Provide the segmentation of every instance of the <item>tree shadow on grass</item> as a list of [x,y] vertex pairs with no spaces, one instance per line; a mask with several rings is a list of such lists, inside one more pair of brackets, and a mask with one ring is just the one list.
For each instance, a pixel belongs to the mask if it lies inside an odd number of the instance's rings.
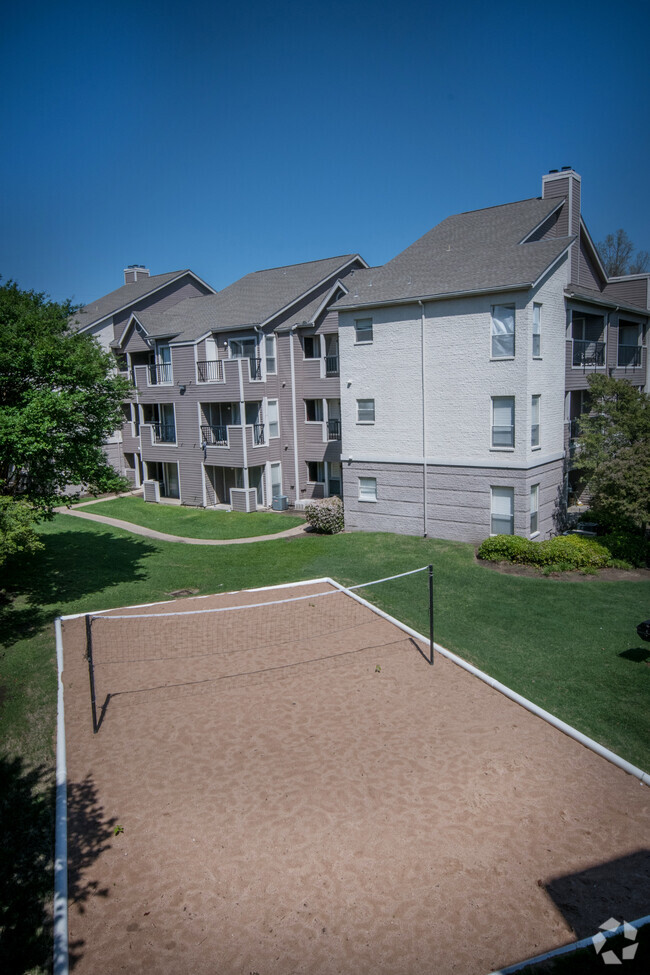
[[[157,551],[156,546],[147,540],[135,537],[121,537],[108,532],[64,531],[56,534],[42,536],[44,549],[9,565],[3,579],[8,594],[0,606],[0,628],[7,643],[32,635],[58,613],[55,609],[46,614],[37,607],[69,602],[123,583],[144,580],[148,576],[142,562]],[[32,609],[15,608],[11,597],[24,596]]]
[[25,768],[21,759],[0,757],[0,955],[3,972],[9,975],[22,973],[38,967],[48,968],[51,960],[51,919],[48,906],[52,895],[54,823],[53,819],[54,791],[51,771],[41,766],[30,771]]

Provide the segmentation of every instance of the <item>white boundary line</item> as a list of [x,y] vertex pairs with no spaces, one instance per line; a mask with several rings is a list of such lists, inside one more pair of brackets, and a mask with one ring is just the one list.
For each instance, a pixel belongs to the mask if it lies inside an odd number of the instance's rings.
[[[110,612],[105,609],[94,612],[70,614],[55,619],[58,678],[55,863],[54,922],[54,962],[53,975],[68,975],[67,848],[67,815],[66,788],[67,780],[63,688],[63,651],[61,625],[63,621]],[[627,773],[639,779],[642,784],[650,785],[650,775],[559,719],[438,644],[434,642],[434,650],[493,688]],[[242,593],[261,592],[325,583],[346,594],[419,641],[428,644],[429,639],[383,611],[330,577],[319,578],[264,587],[209,594],[192,598],[206,599],[218,595],[237,595]],[[507,975],[538,960],[583,946],[581,941],[545,955],[520,963],[516,966],[490,975]],[[135,609],[163,605],[176,601],[171,600],[121,607],[116,609]],[[650,921],[649,917],[631,923],[635,926],[641,926]]]
[[[572,943],[517,963],[511,966],[491,972],[489,975],[512,975],[531,965],[538,964],[550,959],[575,952],[590,946],[594,947],[593,937],[588,937],[576,942]],[[600,931],[597,933],[607,940],[623,933],[625,924],[639,929],[650,922],[650,914],[644,917],[631,922],[625,922],[612,931]]]

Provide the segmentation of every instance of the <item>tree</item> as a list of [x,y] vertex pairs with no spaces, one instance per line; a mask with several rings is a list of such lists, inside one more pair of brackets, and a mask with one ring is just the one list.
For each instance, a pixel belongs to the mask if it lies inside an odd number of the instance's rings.
[[634,245],[624,229],[620,228],[613,234],[608,234],[604,241],[598,243],[598,249],[608,277],[612,277],[630,274],[642,273],[649,269],[650,261],[650,254],[646,251],[640,249],[633,258]]
[[66,485],[81,484],[96,492],[124,487],[125,483],[108,463],[102,451],[102,444],[121,421],[121,404],[128,395],[129,383],[115,373],[113,356],[102,349],[94,339],[71,331],[68,322],[73,309],[70,303],[57,303],[36,292],[20,290],[13,281],[0,285],[0,494],[22,504],[21,509],[3,506],[3,520],[0,530],[5,535],[10,521],[24,542],[28,538],[25,511],[27,505],[34,519],[47,515],[60,500]]
[[601,375],[594,375],[589,378],[591,413],[580,418],[578,461],[588,483],[593,506],[617,520],[633,522],[644,531],[650,519],[650,397],[624,380],[617,380]]

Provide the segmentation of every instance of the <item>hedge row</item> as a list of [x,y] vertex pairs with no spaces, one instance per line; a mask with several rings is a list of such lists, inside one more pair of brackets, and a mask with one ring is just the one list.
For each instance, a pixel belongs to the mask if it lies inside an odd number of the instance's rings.
[[538,542],[517,536],[507,535],[499,535],[486,539],[480,546],[477,553],[479,559],[497,562],[502,561],[546,568],[551,567],[563,570],[603,568],[612,565],[615,561],[607,547],[597,540],[577,535],[558,536],[551,539]]

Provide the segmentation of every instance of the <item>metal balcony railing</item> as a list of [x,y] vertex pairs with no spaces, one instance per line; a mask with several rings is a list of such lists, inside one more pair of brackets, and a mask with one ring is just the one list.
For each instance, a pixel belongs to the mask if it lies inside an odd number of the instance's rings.
[[214,445],[221,446],[228,446],[228,429],[226,425],[201,425],[201,435],[204,443],[210,446]]
[[586,340],[578,340],[574,339],[573,343],[572,366],[577,367],[591,366],[595,367],[604,366],[605,362],[605,342]]
[[176,443],[176,431],[174,423],[170,423],[150,422],[153,431],[155,443]]
[[618,345],[618,359],[617,363],[619,367],[637,367],[641,365],[642,357],[642,351],[640,346]]
[[197,362],[198,382],[208,382],[212,381],[223,382],[223,364],[221,360],[204,360]]
[[255,446],[265,445],[265,440],[264,423],[257,423],[252,425],[253,429],[253,442]]
[[330,376],[339,375],[339,357],[337,353],[332,355],[326,355],[326,375]]
[[328,441],[336,441],[341,440],[341,421],[338,419],[331,419],[327,421]]
[[249,358],[248,362],[249,362],[250,377],[251,381],[262,381],[262,370],[261,366],[262,362],[261,358]]
[[166,363],[155,363],[149,365],[149,385],[171,384],[173,380],[172,365],[171,361]]

